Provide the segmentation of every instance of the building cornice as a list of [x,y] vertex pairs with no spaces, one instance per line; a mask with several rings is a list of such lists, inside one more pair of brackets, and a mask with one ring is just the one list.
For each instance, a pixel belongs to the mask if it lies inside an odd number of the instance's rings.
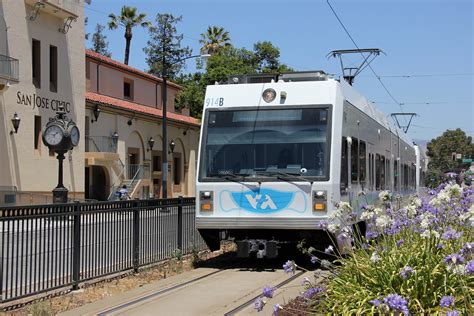
[[[86,102],[86,107],[88,102],[92,104],[96,104],[114,109],[121,110],[134,113],[141,114],[147,117],[158,118],[162,119],[162,110],[155,108],[112,97],[99,94],[91,92],[86,92],[85,96]],[[183,124],[189,126],[201,127],[201,123],[198,119],[188,116],[170,112],[167,112],[167,119],[173,122]]]

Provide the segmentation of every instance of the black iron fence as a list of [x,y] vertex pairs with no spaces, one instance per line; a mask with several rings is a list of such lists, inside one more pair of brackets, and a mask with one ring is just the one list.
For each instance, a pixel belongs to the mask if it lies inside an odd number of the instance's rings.
[[61,288],[70,287],[77,289],[81,282],[109,275],[133,270],[137,272],[139,267],[158,262],[179,254],[185,254],[205,249],[206,245],[195,228],[195,198],[176,198],[175,199],[118,201],[91,203],[76,203],[52,205],[4,207],[0,208],[1,249],[0,270],[0,303],[7,302]]

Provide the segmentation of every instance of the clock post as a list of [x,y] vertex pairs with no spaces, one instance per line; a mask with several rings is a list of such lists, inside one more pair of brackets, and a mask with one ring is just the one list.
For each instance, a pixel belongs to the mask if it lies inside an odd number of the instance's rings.
[[68,191],[63,182],[63,161],[65,157],[65,153],[78,145],[80,136],[79,131],[74,121],[73,121],[65,115],[65,111],[63,107],[58,109],[55,117],[49,119],[49,121],[44,128],[42,134],[43,143],[52,151],[57,154],[58,164],[58,184],[53,190],[53,203],[67,203],[68,197]]

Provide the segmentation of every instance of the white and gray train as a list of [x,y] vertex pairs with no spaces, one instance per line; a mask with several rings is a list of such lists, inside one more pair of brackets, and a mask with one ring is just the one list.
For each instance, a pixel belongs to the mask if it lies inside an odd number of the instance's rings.
[[370,204],[382,189],[405,194],[416,191],[422,182],[424,168],[418,147],[404,133],[389,122],[387,118],[345,81],[330,78],[322,71],[270,75],[247,75],[231,77],[227,84],[208,86],[206,92],[199,150],[196,190],[196,225],[209,247],[216,250],[221,239],[232,239],[238,244],[238,256],[276,257],[280,246],[297,242],[304,239],[314,243],[323,237],[317,225],[327,219],[335,209],[334,202],[348,201],[355,205],[363,205],[366,199],[357,193],[364,191]]

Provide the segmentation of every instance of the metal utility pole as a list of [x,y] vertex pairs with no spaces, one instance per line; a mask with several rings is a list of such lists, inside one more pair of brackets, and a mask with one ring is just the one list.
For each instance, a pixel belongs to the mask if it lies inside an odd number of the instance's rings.
[[[167,198],[167,187],[168,165],[168,159],[167,128],[167,83],[166,79],[167,75],[166,54],[166,45],[164,39],[162,42],[162,78],[163,82],[162,87],[162,198]],[[166,37],[166,32],[167,18],[165,24],[163,28],[163,39],[167,38]]]

